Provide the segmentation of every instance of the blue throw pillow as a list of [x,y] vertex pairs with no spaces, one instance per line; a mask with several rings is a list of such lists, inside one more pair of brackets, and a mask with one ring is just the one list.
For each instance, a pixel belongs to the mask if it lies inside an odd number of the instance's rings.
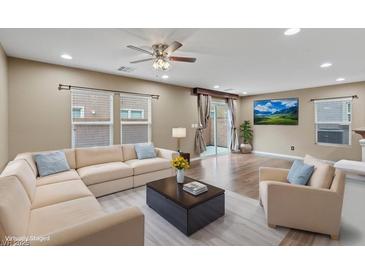
[[297,160],[295,160],[288,174],[287,180],[292,184],[302,185],[306,185],[310,178],[314,170],[314,166],[308,165],[303,163],[303,161]]
[[137,157],[140,161],[142,159],[155,158],[156,156],[154,145],[146,143],[141,143],[139,144],[135,144],[135,149],[137,156]]
[[45,153],[39,154],[34,155],[35,162],[36,162],[39,174],[41,177],[46,176],[53,174],[70,170],[66,157],[64,152],[60,151],[56,151],[56,152]]

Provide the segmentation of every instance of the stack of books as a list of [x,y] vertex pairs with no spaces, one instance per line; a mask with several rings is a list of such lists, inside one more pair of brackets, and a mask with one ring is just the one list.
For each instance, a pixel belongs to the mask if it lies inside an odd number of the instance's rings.
[[198,195],[204,192],[208,191],[208,190],[207,186],[199,182],[193,181],[195,182],[191,182],[183,185],[183,190],[189,193],[194,195]]

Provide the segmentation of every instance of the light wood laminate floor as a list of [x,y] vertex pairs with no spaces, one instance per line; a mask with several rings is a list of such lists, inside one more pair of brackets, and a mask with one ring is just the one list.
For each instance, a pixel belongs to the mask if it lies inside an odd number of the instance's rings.
[[241,195],[229,190],[225,190],[225,215],[199,230],[190,236],[186,236],[146,204],[146,189],[144,186],[97,198],[101,205],[106,212],[113,212],[136,205],[143,213],[145,217],[145,245],[160,246],[190,246],[195,245],[212,246],[261,246],[276,246],[280,244],[288,233],[288,229],[284,228],[280,228],[272,229],[267,226],[263,210],[258,204],[256,200]]
[[186,175],[201,181],[224,188],[254,199],[258,199],[259,195],[258,179],[259,173],[259,167],[263,166],[267,167],[290,168],[292,162],[287,160],[277,159],[258,156],[254,154],[241,154],[234,153],[230,154],[214,157],[209,157],[201,160],[193,161],[190,169],[186,170]]

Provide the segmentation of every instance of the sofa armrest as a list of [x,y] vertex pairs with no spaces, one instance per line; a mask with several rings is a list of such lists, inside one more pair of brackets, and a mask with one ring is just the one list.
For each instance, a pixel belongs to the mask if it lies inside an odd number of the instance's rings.
[[32,245],[73,245],[84,246],[93,245],[97,246],[102,245],[131,245],[144,245],[144,215],[138,208],[134,207],[113,213],[108,213],[103,216],[57,231],[49,235],[49,241],[37,242],[32,242]]
[[179,156],[179,153],[176,151],[165,149],[160,148],[156,148],[157,152],[157,156],[163,158],[170,160],[172,160],[178,156]]
[[278,168],[264,167],[260,167],[259,170],[259,181],[272,181],[287,182],[287,178],[289,170],[287,169]]
[[342,196],[335,192],[328,189],[322,189],[299,185],[285,184],[278,182],[264,181],[260,183],[260,195],[265,211],[268,223],[271,225],[279,225],[306,230],[333,235],[338,235],[340,227],[342,204]]

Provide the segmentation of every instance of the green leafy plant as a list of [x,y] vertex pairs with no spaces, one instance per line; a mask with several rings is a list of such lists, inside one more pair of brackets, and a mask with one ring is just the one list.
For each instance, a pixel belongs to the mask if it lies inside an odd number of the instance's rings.
[[250,121],[246,120],[240,126],[240,130],[241,136],[243,139],[243,143],[246,144],[250,144],[252,140],[253,136],[253,132]]

